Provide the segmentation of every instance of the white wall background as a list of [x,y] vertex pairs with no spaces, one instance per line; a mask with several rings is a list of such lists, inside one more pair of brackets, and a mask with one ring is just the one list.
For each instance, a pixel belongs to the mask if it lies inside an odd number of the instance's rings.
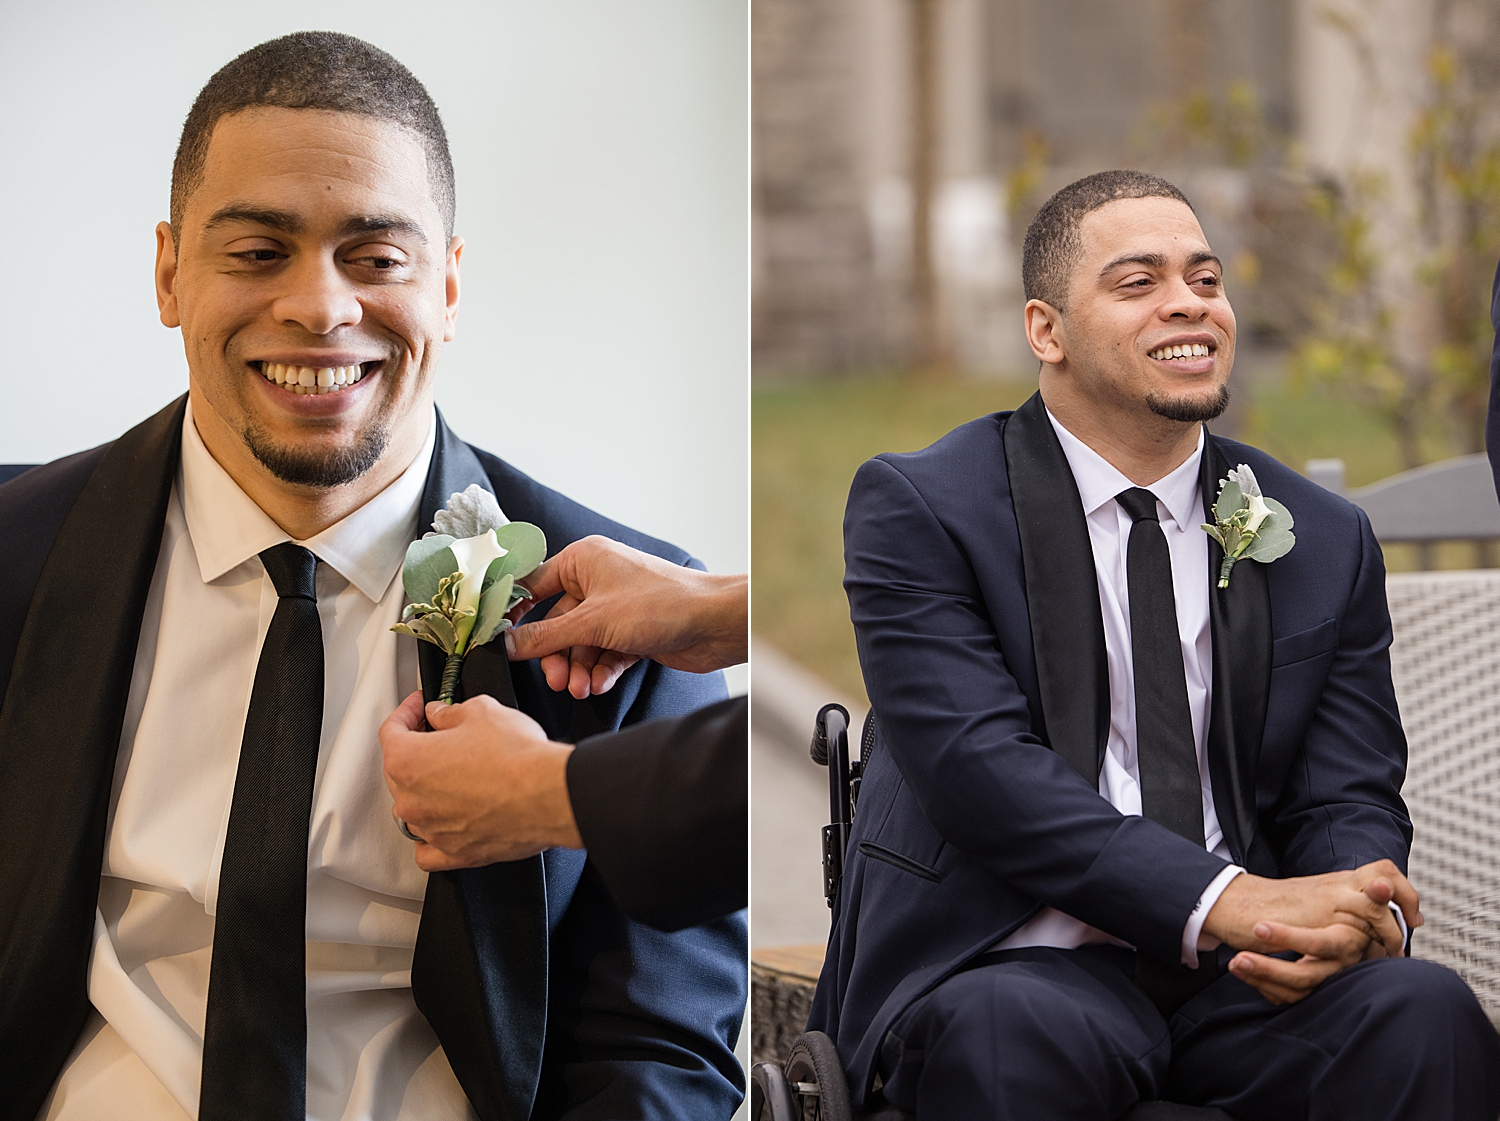
[[170,166],[183,119],[202,84],[223,63],[256,43],[298,29],[332,29],[364,37],[402,60],[430,90],[445,120],[457,174],[457,229],[466,239],[458,338],[445,349],[437,401],[459,434],[591,507],[691,550],[718,571],[748,568],[747,0],[258,1],[254,4],[147,0],[0,0],[0,339],[0,462],[39,462],[107,441],[183,392],[187,377],[180,339],[157,320],[151,276],[155,223],[167,217]]

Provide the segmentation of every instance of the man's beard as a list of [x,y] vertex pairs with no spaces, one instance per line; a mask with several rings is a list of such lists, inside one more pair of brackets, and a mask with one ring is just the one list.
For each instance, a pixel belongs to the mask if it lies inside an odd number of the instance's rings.
[[241,433],[244,443],[258,461],[280,480],[288,484],[324,489],[329,489],[351,483],[377,464],[389,440],[389,429],[384,423],[376,423],[360,434],[352,446],[328,452],[312,452],[271,442],[258,427],[251,425]]
[[1207,398],[1189,397],[1170,398],[1153,393],[1148,395],[1145,403],[1152,412],[1164,418],[1181,423],[1201,423],[1214,419],[1223,413],[1229,404],[1231,395],[1229,387],[1226,383],[1219,386],[1216,393]]

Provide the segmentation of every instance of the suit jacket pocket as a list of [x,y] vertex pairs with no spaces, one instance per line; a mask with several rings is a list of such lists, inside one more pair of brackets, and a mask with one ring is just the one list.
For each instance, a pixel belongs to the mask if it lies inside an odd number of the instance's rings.
[[1272,668],[1278,668],[1313,658],[1333,651],[1338,644],[1339,626],[1337,619],[1329,619],[1316,626],[1275,640],[1273,644]]
[[934,883],[942,882],[943,873],[893,850],[871,842],[863,841],[857,846],[860,852],[870,858],[882,861],[902,870]]

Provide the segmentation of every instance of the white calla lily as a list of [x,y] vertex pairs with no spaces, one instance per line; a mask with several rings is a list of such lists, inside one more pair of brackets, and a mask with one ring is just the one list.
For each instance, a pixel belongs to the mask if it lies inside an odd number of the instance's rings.
[[1258,494],[1245,494],[1249,515],[1246,524],[1246,532],[1252,534],[1257,531],[1266,518],[1270,516],[1271,511],[1264,498]]
[[1247,464],[1241,464],[1228,472],[1228,478],[1238,484],[1245,500],[1249,513],[1245,528],[1245,533],[1254,534],[1271,512],[1265,501],[1252,468]]
[[508,551],[500,546],[492,529],[476,536],[453,542],[449,547],[455,556],[463,579],[458,588],[455,607],[459,610],[470,609],[475,613],[460,621],[459,628],[461,649],[472,629],[482,593],[484,577],[493,561],[507,555]]

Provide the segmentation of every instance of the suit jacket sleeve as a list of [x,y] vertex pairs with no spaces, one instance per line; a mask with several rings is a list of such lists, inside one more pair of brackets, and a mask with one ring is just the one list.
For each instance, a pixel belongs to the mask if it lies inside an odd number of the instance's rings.
[[[1178,959],[1183,928],[1200,894],[1224,866],[1222,860],[1149,820],[1121,814],[1035,733],[1028,701],[1006,661],[989,613],[1004,606],[985,601],[969,558],[908,478],[894,465],[878,458],[860,468],[851,491],[845,523],[846,587],[867,689],[893,760],[929,822],[942,837],[1030,896],[1171,962]],[[1018,593],[1013,609],[1025,610],[1024,597]]]
[[[745,1079],[733,1052],[747,997],[747,924],[743,912],[666,934],[626,918],[607,887],[591,852],[569,900],[548,900],[549,909],[564,908],[552,937],[546,1051],[533,1117],[575,1121],[615,1121],[621,1117],[728,1118],[742,1099]],[[645,662],[640,688],[623,721],[626,729],[663,717],[679,716],[723,699],[726,690],[721,674],[694,675]]]
[[569,794],[578,828],[593,863],[629,918],[664,931],[677,930],[737,911],[747,905],[747,783],[748,701],[743,697],[726,700],[681,717],[659,719],[584,740],[576,746],[567,766]]

